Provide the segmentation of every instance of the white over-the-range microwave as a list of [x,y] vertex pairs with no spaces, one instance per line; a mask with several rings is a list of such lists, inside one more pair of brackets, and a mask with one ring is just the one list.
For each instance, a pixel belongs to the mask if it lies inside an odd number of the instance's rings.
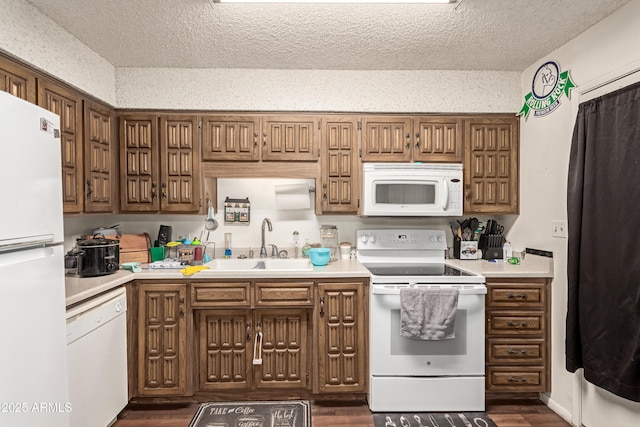
[[367,216],[461,216],[463,212],[463,175],[462,164],[445,163],[441,164],[425,163],[363,163],[363,208],[362,215]]

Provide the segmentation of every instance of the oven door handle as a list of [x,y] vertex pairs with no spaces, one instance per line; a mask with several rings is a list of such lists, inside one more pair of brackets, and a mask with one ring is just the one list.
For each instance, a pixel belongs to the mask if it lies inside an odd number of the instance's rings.
[[[399,295],[401,287],[381,287],[373,286],[372,291],[373,295]],[[485,286],[473,286],[475,287],[459,289],[459,294],[462,295],[487,294],[487,290]]]

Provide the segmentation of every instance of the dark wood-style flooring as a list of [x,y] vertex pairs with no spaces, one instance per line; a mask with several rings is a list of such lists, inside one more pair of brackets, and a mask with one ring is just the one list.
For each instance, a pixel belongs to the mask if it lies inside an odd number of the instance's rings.
[[[522,401],[490,401],[487,405],[487,411],[498,427],[571,427],[568,423],[541,402],[536,400],[524,400]],[[193,404],[138,405],[125,408],[113,427],[187,427],[200,404]],[[313,427],[374,427],[371,413],[366,403],[320,402],[312,402],[312,417]]]

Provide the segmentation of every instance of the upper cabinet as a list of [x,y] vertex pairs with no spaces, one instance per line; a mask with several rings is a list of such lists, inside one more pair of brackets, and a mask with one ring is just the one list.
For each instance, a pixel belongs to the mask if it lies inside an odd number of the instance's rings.
[[152,114],[132,114],[120,115],[120,163],[121,201],[120,206],[122,212],[199,212],[201,208],[199,138],[197,117],[191,115],[159,116]]
[[519,210],[518,194],[519,188],[519,119],[514,115],[505,115],[488,118],[482,116],[465,118],[465,139],[464,186],[465,190],[464,213],[518,214]]
[[260,116],[229,115],[207,116],[202,117],[202,159],[206,161],[258,161],[260,157],[259,135],[260,131]]
[[262,116],[262,141],[263,147],[262,160],[267,161],[312,161],[317,162],[320,156],[318,145],[318,136],[320,116],[289,114],[288,115],[268,116]]
[[321,122],[321,189],[318,193],[321,213],[343,213],[357,214],[359,206],[361,174],[360,162],[358,158],[358,118],[353,116],[337,116],[323,116]]
[[409,162],[413,161],[430,162],[462,162],[462,121],[461,117],[430,115],[426,116],[362,116],[362,160],[366,162]]
[[160,116],[160,137],[161,141],[160,162],[160,209],[165,212],[199,212],[201,207],[200,186],[200,154],[198,120],[196,116]]
[[84,207],[83,186],[83,160],[82,105],[82,98],[80,94],[51,81],[44,79],[38,79],[38,105],[60,116],[62,168],[63,196],[63,205],[64,213],[81,213]]
[[84,164],[85,180],[85,213],[114,213],[116,208],[118,173],[116,157],[117,152],[116,123],[114,110],[110,108],[97,103],[84,100],[84,140],[85,160]]
[[36,79],[33,72],[6,58],[0,54],[0,90],[10,93],[15,96],[36,104]]

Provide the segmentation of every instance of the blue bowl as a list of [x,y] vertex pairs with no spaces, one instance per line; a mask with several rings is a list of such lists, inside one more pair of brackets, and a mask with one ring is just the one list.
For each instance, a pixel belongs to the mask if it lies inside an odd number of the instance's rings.
[[324,266],[328,264],[330,260],[330,256],[331,248],[310,248],[308,251],[311,263],[315,266]]

